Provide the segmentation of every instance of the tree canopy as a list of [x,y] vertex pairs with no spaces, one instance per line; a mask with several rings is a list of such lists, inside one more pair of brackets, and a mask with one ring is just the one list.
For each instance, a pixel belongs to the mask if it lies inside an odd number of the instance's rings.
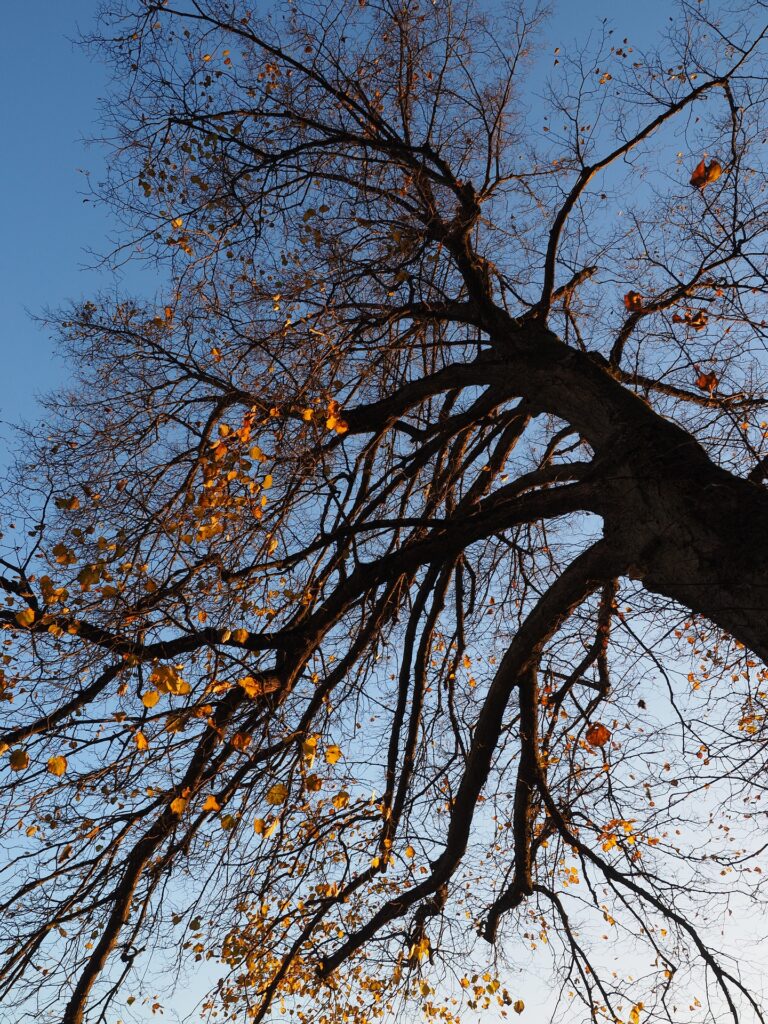
[[[3,774],[0,1001],[19,1020],[146,1021],[195,976],[210,988],[198,1012],[208,1020],[370,1021],[417,1016],[446,1023],[525,1012],[514,965],[543,964],[555,973],[568,1021],[765,1021],[763,999],[746,967],[764,893],[768,598],[766,172],[768,65],[764,5],[682,3],[657,51],[642,51],[610,29],[555,43],[557,21],[532,4],[452,0],[303,0],[261,5],[240,0],[107,0],[88,43],[115,71],[103,126],[111,167],[98,192],[121,226],[113,258],[156,264],[159,294],[151,300],[112,290],[50,317],[73,371],[70,385],[47,401],[45,422],[23,429],[3,494],[0,726]],[[729,915],[744,957],[720,934]],[[619,948],[639,970],[614,969]]]

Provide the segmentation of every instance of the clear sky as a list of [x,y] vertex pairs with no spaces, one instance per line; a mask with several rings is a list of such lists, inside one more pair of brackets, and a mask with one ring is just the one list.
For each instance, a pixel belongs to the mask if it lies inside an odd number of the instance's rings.
[[[4,242],[0,249],[0,318],[3,356],[0,377],[0,422],[36,418],[34,396],[66,381],[66,365],[54,358],[49,340],[29,316],[93,292],[110,281],[94,268],[96,260],[88,251],[107,252],[110,227],[110,212],[82,199],[87,187],[84,169],[97,181],[103,167],[103,152],[97,145],[86,148],[81,140],[98,134],[98,106],[108,84],[107,71],[73,43],[80,29],[89,29],[98,5],[97,0],[12,0],[3,9],[4,46],[0,68],[0,135],[3,157],[0,161],[0,211]],[[608,16],[620,34],[641,45],[667,20],[671,4],[657,0],[560,0],[551,28],[552,45],[564,44]],[[142,288],[141,276],[134,270],[123,280],[126,288]],[[0,436],[8,436],[7,428],[1,427]]]

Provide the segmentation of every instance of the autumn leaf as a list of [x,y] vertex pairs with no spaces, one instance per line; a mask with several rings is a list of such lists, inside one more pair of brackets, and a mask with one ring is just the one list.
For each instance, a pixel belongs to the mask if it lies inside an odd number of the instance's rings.
[[255,698],[263,695],[264,691],[263,683],[250,676],[239,678],[238,683],[250,698]]
[[249,632],[245,629],[241,628],[233,631],[231,635],[231,638],[238,643],[245,643],[248,638]]
[[50,758],[47,763],[47,770],[52,774],[56,776],[60,776],[64,775],[67,769],[67,759],[63,756],[58,755]]
[[240,752],[244,752],[248,748],[253,738],[248,734],[241,732],[236,732],[232,737],[231,742],[233,747]]
[[638,1002],[631,1010],[629,1016],[629,1024],[639,1024],[640,1020],[640,1011],[643,1009],[644,1005],[642,1002]]
[[21,771],[25,769],[29,766],[30,761],[28,753],[23,748],[17,748],[11,752],[9,759],[10,768],[15,772]]
[[696,386],[702,390],[707,391],[711,394],[715,391],[718,385],[719,381],[715,373],[711,371],[708,373],[700,372],[695,382]]
[[704,310],[698,310],[695,314],[689,310],[682,316],[675,314],[672,317],[672,323],[681,323],[691,327],[698,332],[707,326],[708,320],[708,316]]
[[405,848],[405,856],[412,860],[415,855],[415,849],[410,845]]
[[310,760],[310,767],[316,755],[318,736],[312,736],[302,740],[302,753],[305,759]]
[[141,698],[142,704],[149,709],[153,708],[158,702],[160,698],[160,693],[156,690],[151,690],[144,693]]
[[722,168],[717,160],[713,160],[707,165],[703,158],[693,171],[690,180],[690,184],[694,187],[702,190],[709,184],[718,180],[722,173]]
[[343,755],[341,749],[336,745],[330,745],[325,752],[325,758],[326,762],[332,765],[336,764],[340,760]]
[[338,809],[343,809],[347,807],[350,800],[350,796],[348,792],[343,790],[334,796],[332,802],[334,807]]
[[75,496],[67,498],[61,498],[55,499],[55,504],[57,508],[66,511],[77,511],[80,507],[80,500]]
[[31,608],[27,608],[15,614],[15,619],[18,624],[23,627],[29,627],[35,622],[35,611]]
[[514,1012],[518,1014],[522,1014],[525,1008],[524,1000],[518,999],[513,1004],[513,1008]]
[[611,733],[607,727],[601,723],[594,723],[586,730],[586,739],[589,744],[594,747],[600,747],[605,745],[610,739]]
[[221,809],[219,802],[215,796],[211,794],[206,799],[202,807],[202,811],[220,811]]
[[282,783],[276,783],[267,791],[266,798],[267,803],[273,806],[278,806],[282,804],[286,801],[288,794],[288,789],[286,785]]
[[642,310],[643,306],[644,296],[637,292],[631,290],[625,294],[623,299],[626,310],[633,312]]
[[138,750],[143,752],[147,750],[149,745],[147,740],[145,736],[141,731],[137,731],[134,735],[133,739],[135,743]]
[[190,684],[179,675],[177,666],[161,664],[155,667],[150,676],[150,680],[160,692],[165,692],[177,695],[183,695],[188,694],[191,690]]
[[429,956],[430,950],[430,942],[428,936],[423,936],[420,940],[412,945],[409,952],[409,958],[413,961],[417,962]]
[[187,800],[183,797],[179,796],[170,802],[170,808],[173,813],[180,816],[185,810],[187,806]]
[[222,817],[220,822],[221,826],[225,831],[229,831],[235,828],[237,822],[237,818],[231,814],[227,814]]

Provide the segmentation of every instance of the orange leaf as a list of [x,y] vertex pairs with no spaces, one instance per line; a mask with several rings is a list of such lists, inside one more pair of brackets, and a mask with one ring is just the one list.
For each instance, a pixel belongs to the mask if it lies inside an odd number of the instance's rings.
[[67,759],[62,756],[52,756],[47,763],[47,770],[52,774],[56,776],[63,776],[67,769]]
[[644,297],[638,292],[631,290],[624,295],[624,304],[626,309],[633,312],[642,310]]
[[711,394],[715,391],[719,382],[717,377],[714,372],[705,373],[701,372],[695,382],[696,386],[702,390],[707,391]]
[[29,627],[35,622],[35,611],[31,608],[27,608],[15,614],[15,620],[20,626]]
[[326,750],[325,755],[325,759],[329,764],[334,765],[343,757],[341,749],[336,745],[331,745]]
[[594,723],[587,728],[586,739],[589,744],[594,747],[599,747],[605,745],[610,739],[611,733],[607,727],[601,723]]
[[718,180],[722,173],[722,168],[717,160],[713,160],[707,165],[703,158],[696,167],[693,172],[690,179],[690,184],[694,187],[703,190],[708,184]]
[[232,745],[237,751],[244,752],[251,743],[251,736],[242,732],[236,732],[232,737]]
[[707,325],[708,321],[708,314],[703,310],[699,310],[695,313],[689,309],[684,315],[674,314],[672,317],[672,323],[683,323],[697,331],[704,329]]
[[14,771],[21,771],[27,768],[30,760],[29,756],[25,750],[21,748],[17,748],[11,752],[9,759],[10,768]]
[[256,698],[264,694],[264,686],[262,682],[253,678],[252,676],[246,676],[238,680],[239,684],[249,697]]

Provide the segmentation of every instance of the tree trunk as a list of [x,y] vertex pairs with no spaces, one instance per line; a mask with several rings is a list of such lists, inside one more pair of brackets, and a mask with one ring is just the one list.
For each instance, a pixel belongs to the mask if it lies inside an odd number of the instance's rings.
[[599,355],[572,350],[545,328],[520,330],[513,321],[496,311],[496,325],[490,330],[498,352],[509,351],[509,373],[520,380],[520,391],[532,404],[571,423],[595,450],[594,478],[599,490],[599,506],[606,536],[630,577],[706,616],[768,662],[768,630],[766,626],[766,600],[768,596],[768,492],[763,486],[740,477],[714,464],[699,443],[688,432],[655,412],[648,403],[615,379],[608,364]]

